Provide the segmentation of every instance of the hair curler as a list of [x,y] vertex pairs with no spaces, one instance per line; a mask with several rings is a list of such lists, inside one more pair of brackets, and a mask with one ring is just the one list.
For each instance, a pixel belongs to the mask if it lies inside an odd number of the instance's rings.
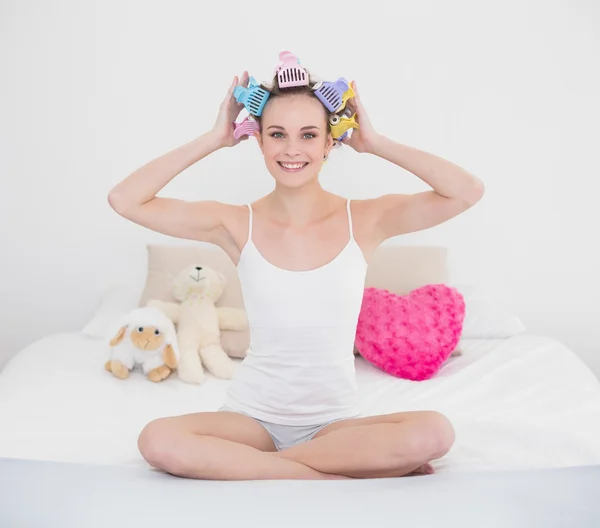
[[345,116],[345,117],[350,118],[352,117],[354,113],[350,108],[346,107],[338,113],[336,114],[332,114],[329,118],[329,123],[331,126],[335,126],[339,124],[341,120],[341,118]]
[[235,127],[234,134],[234,139],[239,139],[244,135],[252,136],[255,131],[260,131],[260,127],[257,121],[251,116],[247,116],[242,122],[238,123],[234,123]]
[[331,112],[337,112],[343,105],[343,97],[349,90],[348,82],[344,78],[340,78],[334,82],[317,82],[312,88],[317,97],[326,107]]
[[350,118],[345,115],[338,116],[340,121],[335,124],[330,126],[333,139],[340,139],[343,134],[351,128],[359,129],[359,125],[356,119],[356,114],[353,114]]
[[355,93],[350,85],[349,85],[347,90],[342,96],[342,101],[341,108],[345,107],[347,101],[355,96]]
[[259,85],[253,77],[250,77],[248,87],[238,86],[235,87],[233,94],[237,102],[244,104],[244,105],[249,113],[255,116],[260,116],[265,105],[270,95],[270,93]]
[[282,51],[279,55],[280,62],[278,64],[276,71],[279,88],[285,88],[297,86],[304,86],[309,84],[309,81],[307,73],[305,69],[299,65],[299,59],[292,53],[288,51]]

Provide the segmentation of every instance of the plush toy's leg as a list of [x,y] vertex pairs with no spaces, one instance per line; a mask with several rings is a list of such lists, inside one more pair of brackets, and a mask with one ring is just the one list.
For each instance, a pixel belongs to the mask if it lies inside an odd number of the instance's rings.
[[163,351],[162,358],[167,367],[173,369],[177,368],[178,362],[177,357],[173,348],[171,345],[167,345]]
[[155,382],[159,382],[167,378],[171,373],[171,369],[165,365],[160,366],[154,369],[148,373],[148,380]]
[[205,380],[205,374],[200,359],[196,351],[185,351],[181,349],[181,356],[177,370],[179,379],[187,383],[200,384]]
[[112,373],[115,377],[122,379],[127,379],[129,376],[129,370],[124,364],[117,360],[108,361],[105,365],[105,369]]
[[219,327],[223,330],[233,330],[238,331],[245,330],[248,326],[247,316],[245,310],[228,307],[220,307],[216,309],[219,319]]
[[178,340],[180,356],[177,369],[179,379],[187,383],[200,384],[204,381],[205,377],[204,370],[198,352],[200,345],[200,336],[196,328],[192,325],[188,325],[180,326],[178,330]]
[[235,364],[222,348],[221,345],[209,345],[204,347],[200,348],[199,354],[205,367],[216,377],[224,379],[231,379],[235,371]]

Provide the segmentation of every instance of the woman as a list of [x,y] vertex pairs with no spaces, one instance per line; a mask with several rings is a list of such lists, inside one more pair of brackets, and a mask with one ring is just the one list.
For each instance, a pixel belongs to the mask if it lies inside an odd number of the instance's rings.
[[[276,80],[260,119],[260,132],[254,133],[274,183],[273,191],[251,204],[239,206],[212,201],[188,202],[155,195],[179,173],[220,148],[231,147],[248,138],[234,139],[232,123],[244,107],[234,99],[235,77],[223,102],[213,129],[196,139],[144,165],[118,184],[109,194],[109,203],[120,215],[148,228],[178,238],[209,242],[222,248],[238,267],[251,334],[251,350],[231,382],[225,405],[218,411],[158,419],[145,426],[138,441],[140,452],[150,465],[181,477],[226,480],[285,479],[333,479],[391,477],[434,472],[430,462],[445,455],[454,443],[454,429],[446,417],[435,411],[400,412],[381,416],[358,417],[353,347],[368,259],[385,239],[437,225],[472,207],[483,195],[483,183],[461,168],[439,157],[396,143],[373,129],[354,83],[355,98],[348,102],[356,111],[360,127],[342,142],[360,153],[374,154],[409,171],[431,186],[432,190],[411,195],[389,194],[373,199],[351,201],[322,189],[318,173],[334,145],[326,109],[308,86],[279,89]],[[244,72],[238,85],[248,86],[248,72]]]

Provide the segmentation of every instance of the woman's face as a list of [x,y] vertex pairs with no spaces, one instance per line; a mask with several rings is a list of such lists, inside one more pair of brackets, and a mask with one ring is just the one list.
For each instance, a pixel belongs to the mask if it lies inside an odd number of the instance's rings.
[[268,170],[279,184],[290,187],[298,187],[318,177],[325,157],[333,147],[333,140],[330,133],[325,110],[320,100],[305,94],[275,97],[266,105],[261,117],[261,133],[257,136]]

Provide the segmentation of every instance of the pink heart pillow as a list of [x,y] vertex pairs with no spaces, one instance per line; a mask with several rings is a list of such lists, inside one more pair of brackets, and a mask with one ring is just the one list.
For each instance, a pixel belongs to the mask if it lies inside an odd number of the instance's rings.
[[455,289],[442,284],[422,286],[403,296],[378,288],[366,288],[357,327],[355,346],[361,356],[382,370],[397,377],[418,381],[431,378],[455,349],[461,336],[465,314],[465,304],[462,295]]

